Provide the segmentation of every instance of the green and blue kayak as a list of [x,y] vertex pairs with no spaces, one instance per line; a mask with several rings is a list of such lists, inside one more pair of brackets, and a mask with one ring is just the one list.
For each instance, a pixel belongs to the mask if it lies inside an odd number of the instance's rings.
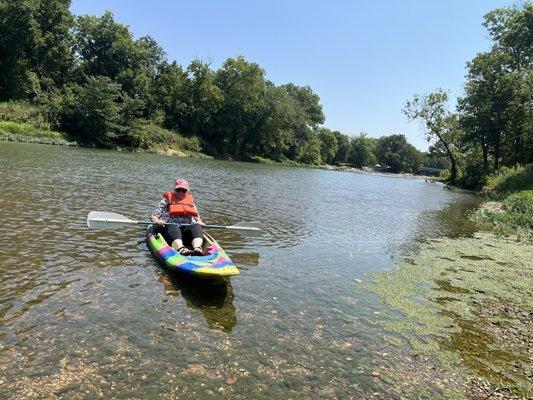
[[204,233],[203,256],[184,256],[179,253],[169,245],[161,234],[157,232],[157,228],[152,225],[147,229],[146,238],[148,247],[161,264],[170,271],[201,278],[213,279],[236,275],[240,274],[237,267],[231,260],[221,246],[209,235]]

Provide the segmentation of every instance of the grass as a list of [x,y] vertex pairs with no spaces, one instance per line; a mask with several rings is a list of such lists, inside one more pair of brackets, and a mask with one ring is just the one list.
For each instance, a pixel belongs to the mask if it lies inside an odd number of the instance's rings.
[[76,145],[76,143],[68,140],[65,134],[59,132],[46,129],[43,129],[28,123],[24,123],[9,121],[0,121],[0,140],[13,141],[31,143],[38,143],[62,145]]
[[50,130],[50,125],[46,120],[44,115],[41,109],[26,102],[21,102],[11,101],[9,102],[0,102],[0,121],[8,121],[29,124],[41,130]]

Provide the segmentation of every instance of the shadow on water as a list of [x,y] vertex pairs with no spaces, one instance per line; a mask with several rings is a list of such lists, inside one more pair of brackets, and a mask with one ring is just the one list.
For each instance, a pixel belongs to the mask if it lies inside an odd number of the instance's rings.
[[209,329],[219,330],[227,333],[231,332],[237,322],[233,300],[234,296],[232,286],[229,278],[212,281],[190,277],[167,274],[161,271],[159,273],[159,281],[163,283],[167,295],[177,297],[180,295],[185,299],[186,305],[190,308],[201,311]]

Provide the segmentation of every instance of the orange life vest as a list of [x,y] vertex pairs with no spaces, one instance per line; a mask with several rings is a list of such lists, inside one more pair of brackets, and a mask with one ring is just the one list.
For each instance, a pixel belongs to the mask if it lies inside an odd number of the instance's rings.
[[177,216],[198,217],[198,213],[195,206],[193,197],[190,193],[186,193],[184,197],[180,201],[177,197],[174,192],[166,192],[162,195],[168,204],[168,212],[170,216]]

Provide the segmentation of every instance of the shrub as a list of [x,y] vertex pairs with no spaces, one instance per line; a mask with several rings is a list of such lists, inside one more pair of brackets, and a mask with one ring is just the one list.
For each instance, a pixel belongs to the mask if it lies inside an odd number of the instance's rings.
[[518,191],[527,190],[533,190],[533,164],[529,164],[524,167],[520,166],[516,166],[511,168],[503,167],[487,178],[487,182],[483,190],[491,198],[500,200]]
[[0,121],[9,121],[30,124],[40,129],[46,130],[50,130],[50,124],[47,122],[41,109],[26,102],[19,102],[11,101],[9,102],[0,102]]
[[10,121],[0,121],[0,133],[4,135],[19,135],[33,137],[41,137],[57,139],[60,139],[64,136],[59,132],[37,128],[37,127],[31,124],[14,122]]
[[202,147],[198,138],[199,137],[184,137],[172,131],[163,128],[153,123],[144,121],[140,121],[132,127],[129,134],[136,147],[146,150],[154,150],[171,148],[190,151],[193,152],[202,152]]
[[503,202],[505,209],[515,213],[519,213],[528,214],[533,216],[533,190],[525,190],[513,194],[507,197]]

